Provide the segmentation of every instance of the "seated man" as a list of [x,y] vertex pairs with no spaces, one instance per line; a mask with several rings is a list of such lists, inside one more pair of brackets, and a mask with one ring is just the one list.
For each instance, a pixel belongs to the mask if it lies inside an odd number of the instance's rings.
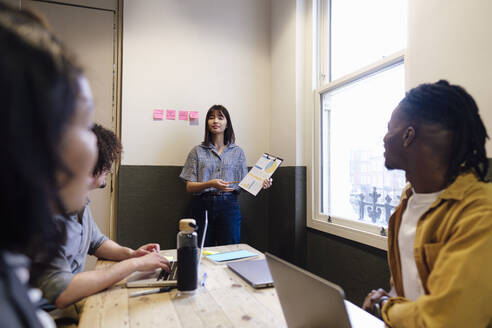
[[403,191],[400,203],[391,217],[388,228],[388,253],[392,290],[388,293],[382,289],[374,290],[366,297],[363,307],[371,313],[380,308],[382,317],[388,326],[395,328],[402,327],[492,327],[492,308],[489,298],[492,293],[492,184],[486,182],[488,161],[484,144],[488,136],[474,99],[462,88],[442,80],[433,84],[423,84],[409,91],[393,112],[384,141],[385,151],[385,164],[388,169],[404,169],[409,184]]
[[[121,246],[109,239],[100,232],[92,217],[88,202],[85,207],[77,213],[70,214],[64,217],[60,216],[54,218],[66,226],[67,234],[66,242],[47,273],[37,283],[49,303],[53,304],[58,308],[63,308],[85,297],[96,293],[109,287],[136,271],[147,271],[161,268],[169,271],[169,262],[159,254],[159,244],[147,244],[136,250]],[[106,178],[111,169],[112,164],[121,152],[121,145],[114,133],[96,124],[92,129],[97,138],[98,152],[98,160],[94,170],[91,189],[102,188],[106,187]],[[87,254],[94,255],[100,259],[122,261],[105,270],[91,271],[82,272]]]

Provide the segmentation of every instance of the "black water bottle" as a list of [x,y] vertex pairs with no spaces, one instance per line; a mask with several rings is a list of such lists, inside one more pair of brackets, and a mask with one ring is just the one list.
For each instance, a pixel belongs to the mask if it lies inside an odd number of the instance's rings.
[[180,292],[189,293],[193,293],[197,290],[198,274],[198,252],[197,241],[196,224],[194,219],[182,219],[179,223],[180,230],[177,236],[177,257],[178,261],[177,278],[177,288]]

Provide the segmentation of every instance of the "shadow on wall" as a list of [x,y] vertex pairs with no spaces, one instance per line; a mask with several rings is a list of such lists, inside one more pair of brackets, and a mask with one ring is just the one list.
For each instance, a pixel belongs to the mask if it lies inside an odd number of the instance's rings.
[[172,166],[121,166],[119,177],[118,207],[117,220],[117,241],[123,245],[134,248],[149,242],[155,242],[160,243],[162,249],[176,248],[176,235],[178,231],[178,223],[180,219],[186,217],[188,205],[192,197],[185,190],[185,185],[179,177],[182,167]]
[[492,181],[492,158],[489,158],[489,169],[487,173],[488,173],[487,176],[488,180],[491,181]]
[[309,229],[307,233],[306,269],[311,272],[342,287],[344,289],[347,299],[357,305],[361,306],[366,295],[373,289],[384,288],[388,291],[390,275],[387,260],[386,251],[378,249],[342,238],[315,230]]

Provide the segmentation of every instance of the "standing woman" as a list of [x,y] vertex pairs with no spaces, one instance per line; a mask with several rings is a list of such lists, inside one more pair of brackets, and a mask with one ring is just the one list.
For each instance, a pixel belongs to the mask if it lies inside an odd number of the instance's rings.
[[[208,227],[205,245],[210,246],[240,243],[241,217],[238,200],[238,195],[240,191],[238,184],[248,173],[244,152],[235,142],[235,135],[231,119],[228,111],[223,105],[213,105],[208,111],[206,115],[205,134],[203,142],[192,149],[189,154],[180,176],[186,183],[186,191],[193,193],[192,204],[192,217],[196,219],[199,226],[199,238],[201,238],[203,231],[205,211],[208,211]],[[273,182],[270,178],[263,182],[263,189],[269,188]]]

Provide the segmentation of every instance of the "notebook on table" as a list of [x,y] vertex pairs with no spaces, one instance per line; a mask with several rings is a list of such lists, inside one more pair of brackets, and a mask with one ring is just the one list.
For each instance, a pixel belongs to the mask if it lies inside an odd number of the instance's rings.
[[216,263],[222,263],[232,261],[245,259],[247,258],[258,257],[258,254],[245,250],[235,250],[233,251],[224,252],[208,255],[207,254],[206,258]]

